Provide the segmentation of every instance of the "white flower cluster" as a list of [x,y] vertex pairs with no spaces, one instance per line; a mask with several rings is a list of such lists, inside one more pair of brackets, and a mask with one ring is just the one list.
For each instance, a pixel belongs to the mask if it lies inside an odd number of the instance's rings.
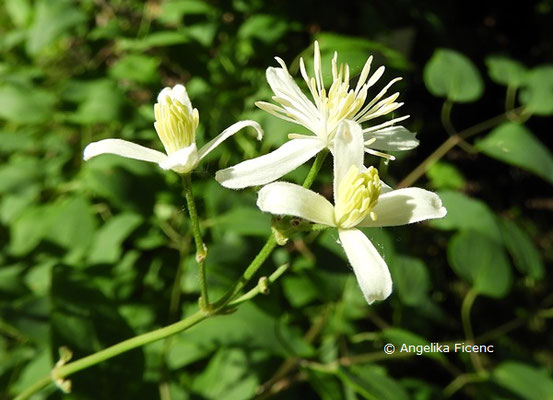
[[[369,121],[398,109],[403,103],[396,102],[399,92],[385,97],[388,90],[400,77],[393,80],[367,103],[368,91],[383,76],[384,66],[370,74],[372,57],[367,60],[354,89],[349,87],[349,66],[343,64],[338,67],[336,52],[332,60],[332,72],[333,82],[328,90],[324,87],[319,44],[314,42],[314,77],[308,76],[303,59],[300,59],[300,71],[312,97],[313,102],[304,94],[289,73],[285,63],[277,57],[280,67],[269,67],[266,73],[268,81],[275,95],[273,99],[278,105],[257,101],[258,107],[282,119],[299,124],[311,131],[313,135],[290,134],[288,142],[269,154],[245,161],[216,173],[216,180],[228,188],[237,189],[266,184],[259,192],[257,205],[263,211],[278,215],[291,215],[336,228],[342,245],[352,266],[360,287],[368,303],[387,298],[392,290],[392,280],[386,263],[370,241],[357,227],[378,227],[402,225],[445,216],[446,212],[439,197],[434,193],[418,188],[392,189],[380,180],[378,172],[374,167],[365,168],[364,163],[364,152],[390,159],[394,157],[380,151],[397,151],[414,149],[419,143],[414,134],[402,126],[394,125],[409,116],[395,118],[376,125],[367,125]],[[247,126],[254,127],[260,141],[264,132],[257,122],[248,120],[236,122],[198,150],[195,141],[195,132],[199,122],[199,111],[193,107],[183,85],[162,89],[154,108],[156,121],[154,125],[167,154],[123,140],[108,139],[89,144],[84,151],[84,160],[106,153],[157,163],[164,169],[170,169],[182,174],[190,173],[208,153],[233,134]],[[275,181],[313,157],[326,147],[332,152],[334,159],[334,205],[321,195],[298,185]]]

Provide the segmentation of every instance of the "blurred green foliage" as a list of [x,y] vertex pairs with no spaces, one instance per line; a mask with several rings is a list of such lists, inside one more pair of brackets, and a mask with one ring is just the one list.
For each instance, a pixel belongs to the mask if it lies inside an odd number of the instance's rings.
[[[463,129],[501,113],[503,119],[444,155],[445,159],[432,165],[417,184],[438,191],[448,211],[447,218],[415,226],[365,231],[385,257],[394,279],[394,294],[385,302],[368,306],[363,299],[334,232],[298,236],[275,252],[261,273],[267,275],[286,261],[292,268],[267,294],[228,315],[211,319],[182,334],[120,356],[70,377],[73,392],[66,396],[52,385],[33,399],[246,399],[250,398],[401,399],[471,398],[476,399],[553,399],[551,318],[553,303],[550,265],[553,255],[551,224],[553,161],[549,131],[553,106],[553,52],[550,39],[553,5],[547,0],[520,5],[516,11],[479,3],[397,0],[390,2],[355,2],[322,6],[317,2],[293,2],[170,0],[148,1],[124,0],[4,0],[0,8],[0,399],[11,398],[49,371],[58,359],[58,347],[68,346],[77,358],[183,318],[196,308],[199,290],[191,236],[178,176],[151,165],[107,155],[83,164],[82,149],[91,141],[115,136],[160,149],[153,127],[153,104],[160,89],[183,81],[200,116],[199,141],[211,138],[236,120],[247,118],[259,121],[267,133],[262,143],[242,132],[213,152],[194,175],[194,186],[209,250],[207,265],[211,296],[221,295],[242,272],[270,232],[270,217],[257,210],[255,190],[233,192],[220,187],[212,178],[216,170],[279,146],[296,127],[254,108],[253,102],[272,97],[264,73],[276,54],[286,60],[296,74],[300,54],[311,69],[312,39],[319,39],[325,68],[336,50],[357,75],[369,54],[387,67],[385,79],[402,76],[402,114],[412,114],[406,125],[419,131],[420,147],[390,164],[385,179],[396,184],[448,137],[440,122],[440,106],[445,99],[452,107],[449,123]],[[471,342],[494,345],[495,352],[469,357],[468,353],[383,354],[383,345]],[[474,338],[469,338],[460,314],[469,292],[478,295],[469,311]],[[329,161],[315,184],[321,192],[331,193]],[[300,168],[285,179],[302,182],[308,167]]]

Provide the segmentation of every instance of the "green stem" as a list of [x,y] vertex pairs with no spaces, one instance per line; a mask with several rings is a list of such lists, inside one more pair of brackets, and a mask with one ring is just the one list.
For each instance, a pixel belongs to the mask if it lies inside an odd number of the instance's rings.
[[302,186],[305,188],[310,188],[314,181],[319,171],[322,166],[325,159],[329,152],[330,151],[326,148],[317,154],[317,156]]
[[17,396],[14,400],[22,400],[26,399],[39,390],[45,387],[54,380],[66,378],[70,375],[123,353],[181,332],[200,322],[209,316],[199,310],[198,312],[178,322],[157,330],[131,338],[93,354],[60,367],[55,367],[49,375],[42,378]]
[[[237,283],[220,301],[207,311],[201,310],[178,322],[148,333],[134,337],[78,360],[53,369],[51,373],[37,381],[17,396],[14,400],[24,400],[54,381],[68,377],[72,374],[107,360],[128,351],[168,337],[181,332],[204,320],[229,306],[235,306],[254,297],[262,291],[259,285],[241,297],[231,302],[233,298],[252,278],[276,246],[276,239],[272,233],[263,248],[246,269]],[[184,175],[184,189],[189,211],[197,251],[196,255],[200,268],[201,290],[207,301],[207,295],[205,285],[205,270],[203,264],[206,254],[206,249],[200,233],[199,222],[191,189],[190,175]],[[325,149],[319,153],[303,185],[306,188],[310,187],[322,165],[329,150]],[[283,266],[277,269],[268,279],[272,283],[287,269]]]
[[[507,113],[504,113],[470,127],[450,137],[443,143],[430,155],[422,162],[398,184],[398,188],[401,188],[410,186],[420,178],[434,163],[438,161],[454,147],[462,141],[472,136],[487,130],[503,122],[508,119]],[[518,114],[525,111],[521,106],[518,108],[511,111]]]
[[451,119],[451,112],[453,104],[452,100],[446,99],[443,104],[442,106],[441,113],[441,122],[449,136],[452,136],[456,134],[456,130],[453,125]]
[[191,222],[194,239],[196,247],[196,258],[199,268],[200,290],[200,308],[205,311],[209,309],[209,301],[207,287],[205,260],[207,253],[207,249],[202,238],[199,224],[199,220],[196,209],[194,198],[192,191],[190,174],[185,174],[183,177],[184,191],[185,197],[187,202],[188,210]]
[[[464,333],[466,338],[470,343],[474,344],[474,335],[471,322],[470,315],[473,304],[478,295],[474,289],[470,289],[465,296],[462,303],[461,310],[461,317]],[[478,353],[471,352],[470,354],[473,365],[475,369],[479,372],[485,371],[479,358]]]

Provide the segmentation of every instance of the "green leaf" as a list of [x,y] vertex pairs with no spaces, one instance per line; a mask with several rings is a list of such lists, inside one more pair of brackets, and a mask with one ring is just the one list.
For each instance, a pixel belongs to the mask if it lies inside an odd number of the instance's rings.
[[459,192],[447,191],[440,191],[438,193],[447,211],[446,217],[430,221],[431,225],[439,229],[450,230],[476,230],[501,244],[501,234],[497,225],[494,214],[484,202],[467,196]]
[[527,106],[527,110],[534,114],[545,116],[553,114],[553,65],[547,64],[531,69],[528,74],[524,85],[520,93],[520,99],[521,103]]
[[190,35],[188,31],[178,30],[180,31],[160,31],[152,33],[142,38],[134,39],[123,38],[118,40],[117,45],[117,49],[121,51],[145,51],[155,47],[163,47],[186,43],[190,42]]
[[[19,394],[24,390],[44,376],[49,373],[53,365],[52,358],[51,360],[50,352],[45,349],[43,349],[40,353],[36,355],[30,363],[26,365],[16,382],[11,386],[12,394]],[[39,395],[32,398],[43,399],[47,397]]]
[[476,231],[464,231],[455,235],[450,241],[448,247],[448,259],[451,266],[458,276],[468,281],[476,292],[480,294],[496,298],[504,297],[509,291],[512,283],[512,274],[510,264],[504,251],[500,244],[486,236]]
[[374,400],[408,400],[409,397],[406,391],[393,379],[388,376],[383,368],[372,365],[364,365],[362,366],[354,366],[350,368],[340,367],[338,371],[338,375],[343,382],[354,389],[357,393],[361,394],[364,398]]
[[78,110],[67,118],[72,122],[83,124],[104,123],[119,120],[121,110],[124,100],[121,90],[117,87],[116,83],[109,79],[100,79],[92,81],[86,82],[71,81],[68,85],[64,94],[68,99],[79,103]]
[[95,237],[88,255],[88,264],[98,264],[105,263],[109,264],[118,261],[122,253],[122,242],[142,223],[143,218],[136,214],[128,213],[124,213],[115,216],[108,220],[98,231]]
[[461,172],[453,165],[442,161],[434,163],[427,171],[426,174],[430,180],[431,186],[436,189],[440,190],[447,189],[462,189],[465,185],[465,179]]
[[237,207],[217,217],[212,221],[216,224],[218,229],[222,229],[232,231],[240,235],[265,236],[270,232],[271,218],[269,214],[263,213],[257,208],[249,207]]
[[487,155],[496,159],[532,172],[547,181],[553,184],[553,156],[546,146],[537,139],[525,126],[514,123],[504,123],[494,129],[484,138],[476,142],[476,148],[480,150]]
[[35,124],[44,122],[51,118],[55,101],[55,97],[48,92],[36,87],[27,87],[12,85],[2,85],[0,88],[0,118],[19,123],[26,124]]
[[519,87],[524,83],[527,73],[527,68],[522,63],[504,56],[489,56],[484,60],[488,68],[488,73],[491,79],[495,82],[506,86]]
[[75,27],[84,23],[86,19],[86,15],[78,8],[78,4],[70,0],[58,0],[54,1],[48,0],[38,0],[35,6],[35,13],[33,21],[28,34],[26,48],[28,55],[35,55],[62,36],[66,34]]
[[470,102],[478,100],[481,96],[483,91],[483,82],[479,72],[475,65],[464,55],[453,50],[447,49],[437,49],[425,67],[423,76],[426,87],[432,94],[438,97],[444,97],[454,102]]
[[5,8],[11,19],[16,26],[21,27],[27,26],[28,22],[29,23],[32,12],[31,4],[29,0],[5,0]]
[[430,287],[430,278],[426,266],[422,260],[411,257],[396,255],[394,262],[389,264],[390,271],[399,296],[403,303],[410,306],[415,306],[421,303],[427,298]]
[[44,237],[48,230],[52,216],[56,213],[55,207],[51,205],[42,205],[44,206],[31,207],[25,210],[10,226],[10,253],[15,256],[23,256],[35,248]]
[[525,400],[553,400],[553,381],[550,375],[545,368],[541,369],[518,362],[508,361],[502,363],[493,370],[492,375],[492,380],[499,385],[505,388]]
[[194,382],[193,389],[207,399],[223,399],[236,400],[249,399],[254,397],[256,387],[260,382],[255,372],[256,370],[255,365],[263,360],[263,354],[259,352],[247,352],[242,349],[220,349],[210,360],[206,368],[198,377]]
[[272,15],[258,14],[250,17],[241,25],[237,35],[240,38],[254,38],[268,44],[274,43],[283,37],[289,28],[289,24],[287,19],[283,19]]
[[525,232],[515,223],[505,218],[500,218],[498,220],[505,246],[512,257],[515,265],[520,272],[529,276],[530,278],[538,280],[543,278],[545,271],[542,259],[540,254],[529,235]]
[[171,25],[180,23],[183,17],[189,15],[214,15],[219,11],[208,3],[202,0],[167,0],[162,3],[161,7],[161,11],[157,17],[158,20],[166,24],[171,24]]
[[116,79],[123,80],[128,80],[144,84],[159,81],[158,69],[160,62],[159,58],[140,54],[131,54],[123,57],[110,67],[109,74]]
[[318,297],[318,290],[314,283],[308,276],[300,275],[286,275],[282,281],[282,286],[286,297],[293,307],[299,308],[304,306]]

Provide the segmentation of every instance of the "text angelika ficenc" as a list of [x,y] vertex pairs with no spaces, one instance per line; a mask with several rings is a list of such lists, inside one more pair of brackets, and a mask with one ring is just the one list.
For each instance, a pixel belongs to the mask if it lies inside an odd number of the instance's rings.
[[481,345],[460,343],[448,344],[442,344],[435,342],[424,345],[412,345],[402,344],[399,352],[414,353],[421,355],[424,353],[447,353],[452,352],[456,353],[460,352],[465,353],[494,353],[494,345]]

